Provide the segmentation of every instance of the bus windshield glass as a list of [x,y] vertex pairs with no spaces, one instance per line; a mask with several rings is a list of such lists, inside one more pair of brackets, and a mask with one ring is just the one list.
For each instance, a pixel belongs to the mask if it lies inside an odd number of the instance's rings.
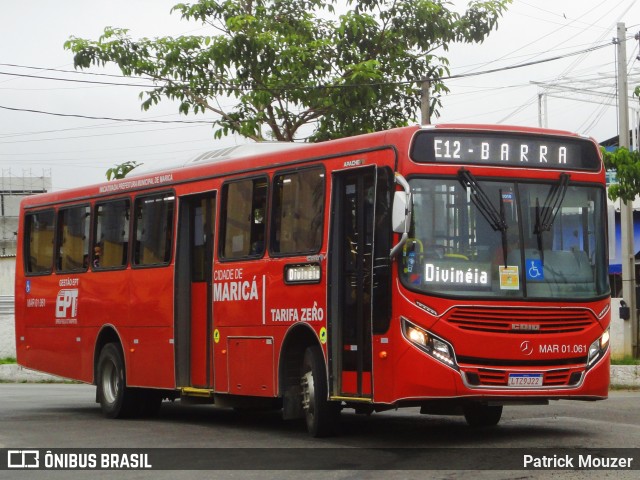
[[476,178],[462,168],[458,178],[414,178],[409,182],[413,195],[413,218],[408,240],[401,255],[400,275],[404,285],[413,290],[433,295],[484,298],[586,299],[605,295],[609,291],[607,275],[605,205],[604,190],[598,186],[571,185],[568,175],[560,175],[557,181],[533,182],[494,181]]

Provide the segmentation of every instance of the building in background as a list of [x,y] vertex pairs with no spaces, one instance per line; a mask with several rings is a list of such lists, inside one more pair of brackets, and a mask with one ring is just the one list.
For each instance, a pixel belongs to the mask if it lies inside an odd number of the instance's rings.
[[25,171],[21,176],[13,176],[11,170],[3,170],[0,179],[0,358],[7,357],[15,357],[14,301],[16,245],[20,202],[25,196],[50,191],[52,183],[50,171],[43,171],[41,176],[35,176],[29,171]]
[[5,257],[15,257],[16,251],[16,234],[18,226],[19,205],[22,198],[29,195],[46,192],[51,190],[51,180],[50,171],[43,172],[42,176],[33,176],[30,172],[26,172],[21,176],[11,176],[11,170],[3,170],[0,180],[0,256]]

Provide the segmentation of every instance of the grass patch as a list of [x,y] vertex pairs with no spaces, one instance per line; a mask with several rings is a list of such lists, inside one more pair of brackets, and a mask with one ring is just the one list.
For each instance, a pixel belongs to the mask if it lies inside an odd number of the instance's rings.
[[618,358],[612,358],[611,360],[611,364],[614,365],[640,365],[640,359],[634,358],[630,356],[624,356],[626,357]]
[[640,387],[636,386],[615,385],[610,385],[609,390],[610,391],[620,391],[618,392],[625,391],[638,392],[640,391]]
[[10,357],[2,357],[4,358],[0,358],[0,365],[3,364],[16,364],[16,358]]

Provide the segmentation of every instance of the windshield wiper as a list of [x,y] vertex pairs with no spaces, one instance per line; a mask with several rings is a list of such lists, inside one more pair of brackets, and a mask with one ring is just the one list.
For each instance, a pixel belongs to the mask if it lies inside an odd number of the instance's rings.
[[534,233],[537,235],[538,251],[539,249],[542,264],[544,264],[544,253],[542,241],[542,233],[546,231],[550,231],[561,206],[568,188],[568,184],[570,179],[570,175],[566,173],[560,173],[559,182],[553,185],[541,207],[539,202],[539,198],[536,196],[536,204]]
[[507,266],[507,232],[508,226],[505,217],[504,201],[501,188],[499,191],[500,210],[498,211],[495,207],[470,171],[462,168],[458,172],[458,179],[462,186],[471,193],[470,197],[472,202],[487,221],[493,230],[501,232],[504,265]]

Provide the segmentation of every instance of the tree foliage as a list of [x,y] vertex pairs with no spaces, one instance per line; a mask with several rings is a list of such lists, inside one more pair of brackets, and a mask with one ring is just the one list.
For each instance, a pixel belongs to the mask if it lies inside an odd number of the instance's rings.
[[616,173],[617,183],[610,185],[608,189],[608,195],[611,200],[621,199],[624,201],[633,201],[636,196],[640,195],[640,152],[636,151],[629,151],[627,148],[621,147],[612,152],[602,149],[605,166],[606,170],[614,170]]
[[127,174],[137,167],[141,165],[141,164],[135,161],[127,161],[120,164],[117,164],[107,170],[105,175],[108,181],[115,180],[125,178]]
[[346,0],[349,10],[338,16],[333,9],[339,0],[199,0],[192,4],[180,3],[171,9],[185,18],[210,26],[212,35],[132,39],[127,29],[108,27],[97,41],[71,37],[64,46],[74,53],[75,67],[84,69],[94,65],[117,64],[123,75],[151,78],[156,86],[140,94],[144,111],[166,98],[178,100],[180,113],[214,112],[216,138],[234,132],[257,141],[268,139],[289,141],[300,139],[302,126],[311,125],[309,140],[319,141],[405,125],[415,119],[420,103],[420,79],[431,79],[432,109],[437,114],[440,95],[448,91],[442,78],[449,74],[448,59],[437,52],[446,51],[453,42],[480,43],[494,29],[511,0],[472,0],[463,14],[455,12],[447,0]]

